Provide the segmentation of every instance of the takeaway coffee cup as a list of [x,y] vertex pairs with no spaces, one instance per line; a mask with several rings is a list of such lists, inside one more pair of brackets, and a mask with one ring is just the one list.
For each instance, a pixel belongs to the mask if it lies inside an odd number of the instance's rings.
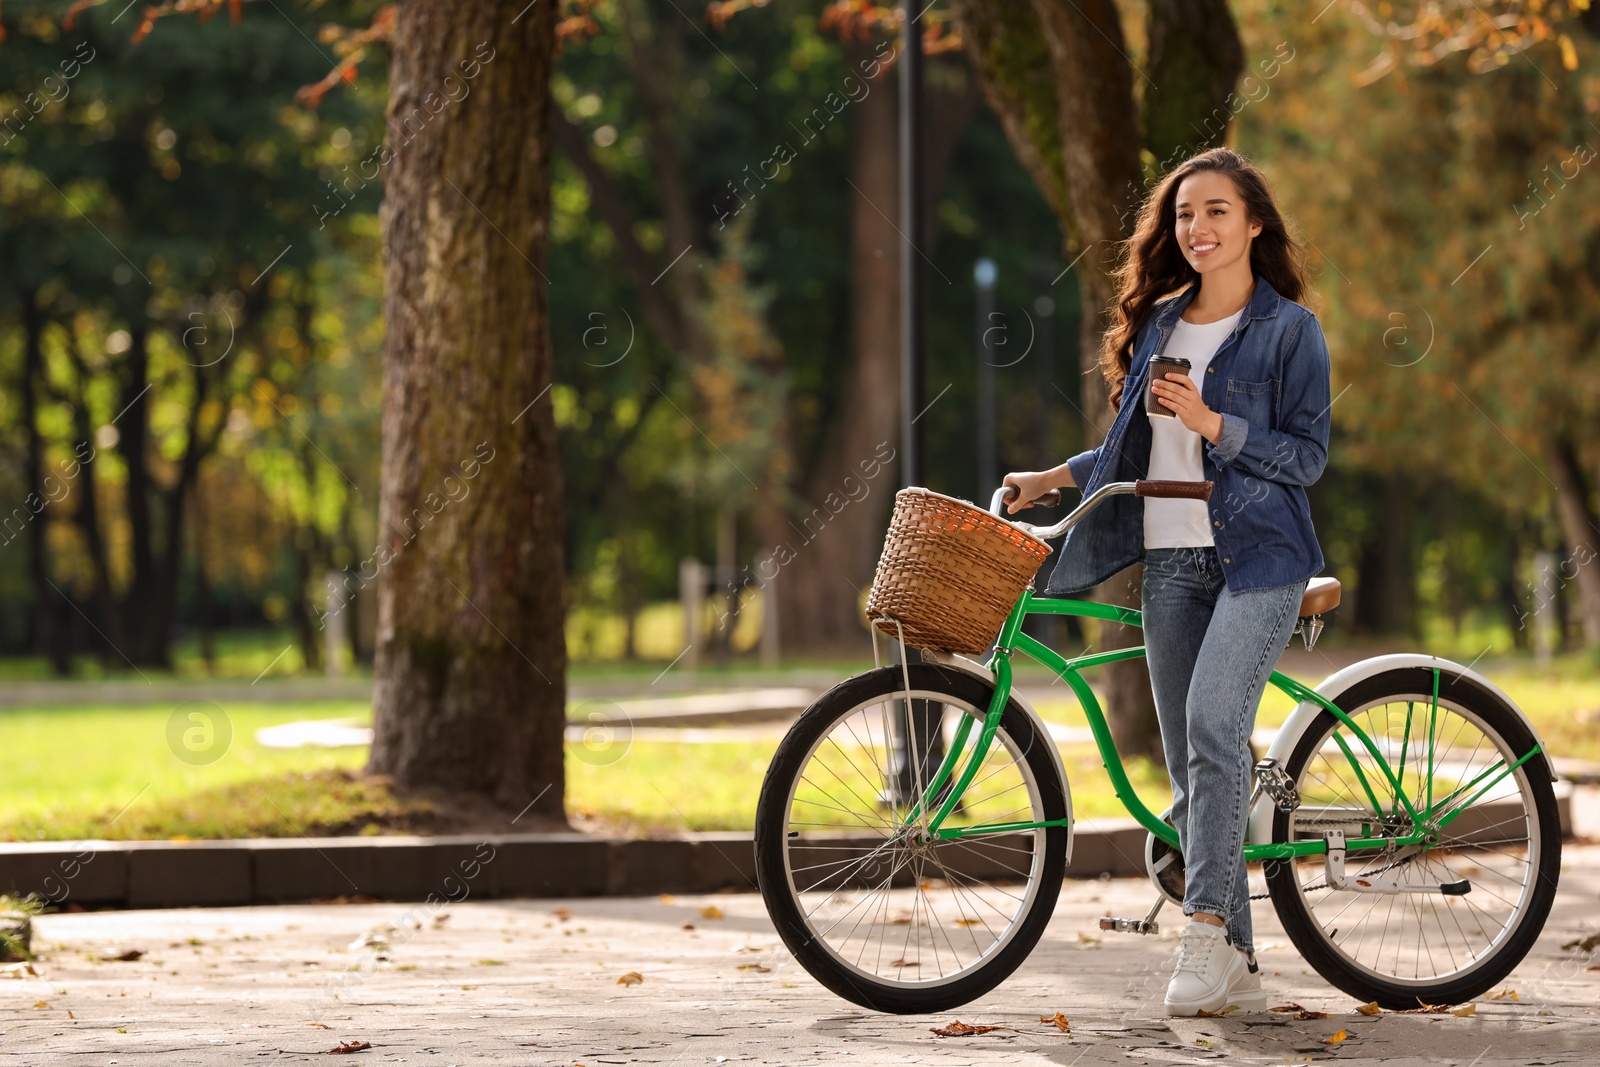
[[1157,381],[1165,381],[1164,375],[1169,372],[1176,373],[1180,372],[1187,376],[1190,370],[1191,364],[1187,358],[1159,355],[1151,358],[1149,362],[1148,378],[1145,394],[1145,410],[1149,417],[1175,419],[1176,415],[1169,409],[1162,405],[1152,386]]

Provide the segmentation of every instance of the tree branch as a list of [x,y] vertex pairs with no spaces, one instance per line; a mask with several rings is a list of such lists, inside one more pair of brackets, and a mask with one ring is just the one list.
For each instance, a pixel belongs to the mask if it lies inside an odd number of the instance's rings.
[[[1129,207],[1143,199],[1137,116],[1132,93],[1133,67],[1127,56],[1120,19],[1114,0],[1076,0],[1067,6],[1052,0],[1034,0],[1055,83],[1064,179],[1075,234],[1087,245],[1119,240],[1131,226]],[[1091,263],[1086,270],[1101,270],[1101,264]],[[1103,247],[1103,256],[1110,257],[1110,247]]]
[[1149,0],[1149,59],[1146,67],[1150,80],[1143,97],[1145,144],[1163,172],[1189,155],[1222,144],[1232,113],[1226,105],[1244,67],[1242,46],[1226,0]]
[[654,331],[672,348],[681,351],[687,348],[686,331],[680,309],[652,284],[657,270],[634,235],[634,216],[619,188],[589,150],[589,138],[581,127],[558,112],[552,124],[552,131],[557,145],[584,177],[595,211],[611,230],[623,266],[631,276],[640,294],[646,320]]
[[1068,193],[1063,172],[1057,90],[1039,19],[1031,5],[1010,0],[955,0],[962,39],[989,106],[995,112],[1018,158],[1054,212],[1068,236],[1068,249],[1078,245],[1067,204]]

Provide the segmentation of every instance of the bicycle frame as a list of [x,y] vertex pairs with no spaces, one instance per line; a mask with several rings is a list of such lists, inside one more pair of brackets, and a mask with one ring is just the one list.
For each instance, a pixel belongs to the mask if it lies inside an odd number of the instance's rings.
[[[1024,821],[961,827],[943,826],[990,751],[1012,688],[1012,657],[1019,652],[1051,669],[1077,696],[1118,799],[1134,819],[1175,849],[1179,846],[1177,830],[1159,818],[1140,799],[1129,780],[1103,710],[1081,671],[1100,665],[1145,656],[1144,646],[1083,655],[1068,660],[1020,629],[1028,615],[1060,615],[1095,618],[1141,627],[1141,612],[1131,608],[1072,599],[1034,598],[1031,588],[1024,591],[1000,630],[993,656],[985,666],[994,671],[996,687],[969,759],[957,770],[976,720],[963,714],[942,763],[907,816],[905,825],[920,821],[953,776],[954,786],[926,822],[925,832],[934,839],[947,840],[1070,825],[1070,820]],[[1435,760],[1433,723],[1438,711],[1439,668],[1434,668],[1429,717],[1427,775],[1421,806],[1405,789],[1376,742],[1343,710],[1304,684],[1274,670],[1268,681],[1297,702],[1312,702],[1330,711],[1342,725],[1333,735],[1379,820],[1404,814],[1411,821],[1411,832],[1402,836],[1349,837],[1344,846],[1351,851],[1429,844],[1459,814],[1541,750],[1538,745],[1509,765],[1491,766],[1438,801],[1432,797]],[[1257,861],[1326,854],[1327,846],[1323,839],[1244,845],[1245,859]],[[1387,813],[1351,744],[1364,749],[1384,776],[1381,785],[1394,800]],[[1403,773],[1411,726],[1409,714],[1400,762]]]

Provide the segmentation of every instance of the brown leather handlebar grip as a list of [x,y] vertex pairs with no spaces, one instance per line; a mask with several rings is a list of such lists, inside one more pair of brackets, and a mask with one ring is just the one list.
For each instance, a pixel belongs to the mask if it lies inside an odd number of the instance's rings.
[[1215,483],[1209,481],[1142,480],[1137,480],[1136,484],[1135,495],[1142,497],[1173,498],[1194,499],[1208,501]]
[[[1059,504],[1063,498],[1060,489],[1053,489],[1042,496],[1023,506],[1024,508],[1036,506],[1054,506]],[[1002,499],[1003,504],[1010,505],[1016,498],[1018,491],[1015,486],[1006,486],[1007,491]]]

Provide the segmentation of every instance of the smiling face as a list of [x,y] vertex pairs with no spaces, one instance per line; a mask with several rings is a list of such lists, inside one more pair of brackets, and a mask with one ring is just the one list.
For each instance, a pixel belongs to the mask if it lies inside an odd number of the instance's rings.
[[1261,232],[1261,224],[1248,221],[1246,204],[1232,179],[1217,171],[1199,171],[1181,180],[1175,196],[1175,235],[1183,254],[1193,269],[1202,274],[1224,270],[1241,261],[1248,272],[1251,239]]

